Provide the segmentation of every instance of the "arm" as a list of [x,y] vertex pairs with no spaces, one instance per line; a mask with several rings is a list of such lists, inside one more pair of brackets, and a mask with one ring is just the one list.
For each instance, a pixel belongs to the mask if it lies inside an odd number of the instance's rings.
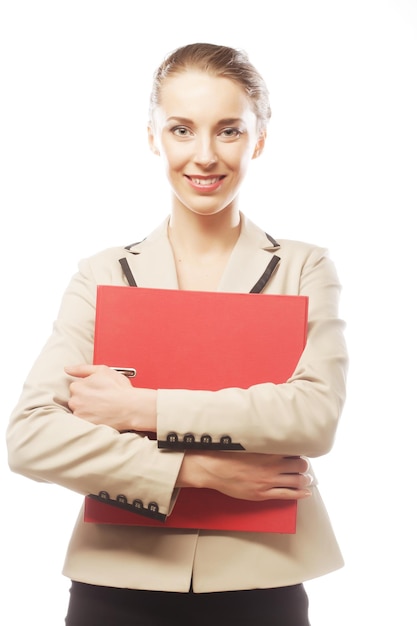
[[93,354],[93,342],[96,286],[98,282],[124,284],[117,261],[122,251],[117,250],[99,261],[95,266],[106,267],[98,277],[92,268],[95,263],[85,261],[80,264],[80,271],[71,281],[63,297],[62,304],[52,334],[28,375],[20,398],[11,416],[7,434],[9,463],[12,470],[36,480],[55,483],[82,494],[96,493],[105,489],[113,498],[122,493],[131,501],[138,497],[145,502],[156,501],[162,513],[168,513],[175,499],[175,483],[183,458],[183,453],[163,454],[152,439],[132,433],[119,433],[115,428],[105,425],[97,426],[72,414],[69,405],[71,377],[63,370],[70,363],[91,363]]
[[[288,458],[276,455],[230,452],[212,452],[206,451],[201,453],[189,452],[184,456],[176,483],[176,487],[212,488],[232,497],[250,500],[281,499],[299,499],[310,495],[309,487],[312,477],[307,473],[309,466],[305,459],[298,457]],[[134,388],[124,376],[105,366],[80,365],[65,368],[70,375],[76,377],[70,386],[71,396],[68,403],[74,414],[92,424],[106,424],[120,431],[131,430],[138,431],[142,430],[156,431],[156,391],[148,389]]]
[[234,498],[256,501],[269,500],[288,500],[301,499],[311,495],[309,488],[315,479],[308,472],[309,464],[306,459],[299,457],[284,457],[276,455],[234,452],[186,452],[177,480],[177,487],[202,487],[214,489]]
[[158,438],[167,449],[172,445],[168,433],[178,434],[176,449],[188,449],[183,435],[191,432],[198,442],[203,434],[208,433],[214,442],[219,442],[222,436],[227,435],[241,444],[245,451],[298,456],[318,456],[327,452],[331,447],[344,402],[347,357],[343,334],[344,324],[338,317],[338,306],[340,287],[334,267],[323,249],[295,242],[286,242],[283,246],[283,258],[278,272],[269,286],[270,293],[299,294],[309,296],[309,320],[307,344],[296,370],[286,383],[277,385],[270,383],[256,385],[248,389],[229,388],[214,392],[174,389],[159,389],[156,395],[157,414],[142,414],[142,401],[133,402],[127,428],[157,432]]
[[[145,436],[118,430],[131,430],[132,423],[107,423],[101,418],[88,419],[86,412],[71,403],[71,387],[75,376],[94,382],[89,365],[92,361],[96,286],[98,282],[122,284],[117,261],[105,259],[110,272],[97,277],[90,262],[81,262],[79,273],[72,279],[64,295],[59,313],[52,334],[28,375],[20,398],[11,416],[7,434],[10,469],[34,480],[55,483],[84,495],[107,491],[113,500],[119,494],[124,494],[129,502],[139,497],[145,504],[157,501],[160,513],[169,514],[175,501],[176,487],[191,486],[210,486],[228,493],[233,482],[233,459],[236,473],[254,476],[253,470],[258,466],[256,455],[246,455],[246,465],[242,465],[242,459],[187,454],[185,461],[183,452],[168,452],[159,450],[155,441]],[[290,461],[271,465],[266,473],[260,464],[259,492],[250,496],[255,499],[288,497],[288,489],[293,489],[292,497],[303,497],[309,493],[304,487],[309,484],[309,477],[291,477],[289,473],[304,471],[306,462]],[[156,392],[149,390],[132,390],[128,380],[108,368],[97,368],[113,377],[124,397],[125,407],[133,403],[137,420],[137,407],[146,408],[139,416],[146,419],[145,430],[155,430],[155,410]],[[254,487],[246,481],[242,483],[235,497],[247,497]],[[67,366],[72,363],[82,363],[81,370],[75,371]],[[132,428],[143,430],[137,423]]]
[[[174,390],[159,390],[157,394],[158,420],[154,412],[143,414],[141,410],[144,398],[143,393],[153,393],[149,390],[137,390],[138,394],[132,403],[129,421],[119,428],[131,428],[155,431],[158,422],[158,436],[163,439],[165,433],[173,430],[180,434],[193,431],[198,439],[199,433],[209,432],[216,439],[226,432],[230,432],[234,440],[244,441],[246,451],[293,456],[303,455],[314,456],[325,453],[330,448],[343,403],[345,390],[346,352],[343,336],[343,324],[338,318],[337,310],[340,287],[333,266],[323,250],[306,246],[308,253],[280,268],[281,283],[271,292],[286,293],[298,293],[308,295],[310,300],[309,330],[307,346],[299,365],[289,381],[282,385],[258,385],[248,390],[230,389],[214,392]],[[93,412],[91,419],[108,419]],[[188,464],[190,457],[188,453],[182,469]],[[203,458],[208,462],[209,455],[205,451]],[[182,476],[177,484],[182,485]]]
[[267,383],[254,386],[248,389],[231,388],[215,391],[159,390],[157,401],[158,422],[157,427],[158,438],[167,448],[170,444],[168,434],[172,432],[178,434],[178,441],[183,441],[184,434],[193,433],[197,441],[203,433],[208,433],[214,441],[219,441],[223,435],[230,435],[233,440],[240,443],[246,451],[290,455],[318,456],[327,453],[331,448],[344,401],[347,358],[343,333],[345,324],[338,318],[338,304],[340,287],[333,264],[322,249],[306,245],[295,244],[289,249],[283,245],[282,260],[278,271],[268,288],[270,293],[297,294],[309,296],[309,320],[307,344],[295,372],[286,383],[278,385]]

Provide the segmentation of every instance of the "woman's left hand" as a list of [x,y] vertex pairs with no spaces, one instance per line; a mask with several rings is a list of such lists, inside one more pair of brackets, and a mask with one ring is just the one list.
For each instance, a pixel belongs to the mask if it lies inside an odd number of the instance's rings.
[[127,377],[109,367],[102,365],[94,365],[82,364],[65,367],[65,372],[76,379],[70,383],[70,397],[67,405],[75,415],[93,424],[105,424],[121,432],[126,430],[147,431],[156,432],[156,390],[134,388]]

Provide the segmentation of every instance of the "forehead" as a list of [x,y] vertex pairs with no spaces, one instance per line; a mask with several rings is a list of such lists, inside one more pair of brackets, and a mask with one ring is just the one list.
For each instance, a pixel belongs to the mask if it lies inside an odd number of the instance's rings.
[[167,116],[196,117],[203,115],[226,117],[254,117],[251,100],[242,87],[237,82],[226,77],[212,75],[206,72],[195,69],[188,69],[164,79],[161,86],[159,106]]

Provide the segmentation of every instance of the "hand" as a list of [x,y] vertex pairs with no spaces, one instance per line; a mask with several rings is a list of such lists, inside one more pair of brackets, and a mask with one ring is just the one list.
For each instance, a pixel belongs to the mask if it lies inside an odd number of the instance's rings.
[[156,432],[156,391],[148,389],[137,389],[132,386],[129,379],[122,374],[104,365],[91,365],[84,364],[65,367],[65,373],[77,379],[70,384],[70,398],[67,405],[75,415],[93,424],[105,424],[114,428],[119,431],[130,430]]
[[304,457],[286,457],[278,455],[238,452],[208,452],[202,453],[186,452],[177,481],[177,487],[206,487],[217,490],[231,497],[255,501],[274,499],[301,499],[311,495],[309,488],[312,482],[312,478],[308,473],[309,463]]

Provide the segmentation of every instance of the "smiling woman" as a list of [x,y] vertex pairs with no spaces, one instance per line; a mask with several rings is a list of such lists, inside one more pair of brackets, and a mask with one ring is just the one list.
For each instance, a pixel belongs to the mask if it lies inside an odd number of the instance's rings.
[[172,219],[175,224],[176,215],[185,209],[208,215],[224,212],[231,223],[238,224],[239,220],[236,198],[250,161],[261,153],[265,137],[265,129],[259,126],[257,118],[250,100],[240,84],[222,76],[217,76],[198,69],[188,69],[188,71],[178,72],[166,78],[160,90],[158,105],[154,108],[149,126],[149,139],[152,149],[163,157],[168,177],[175,194],[175,200],[172,207]]
[[[10,468],[37,481],[52,482],[82,494],[105,498],[121,507],[136,507],[136,515],[154,519],[171,515],[180,489],[207,488],[244,500],[298,500],[297,533],[290,534],[229,531],[94,524],[79,516],[67,552],[64,573],[72,582],[66,626],[201,625],[218,625],[308,626],[309,618],[304,582],[342,567],[343,560],[307,458],[326,454],[331,448],[344,403],[347,356],[338,306],[340,286],[335,269],[325,250],[310,244],[274,238],[243,215],[238,206],[239,192],[251,161],[262,154],[270,112],[267,87],[244,53],[229,47],[197,43],[178,49],[167,57],[155,74],[148,130],[150,148],[162,159],[171,189],[171,207],[166,220],[138,244],[107,249],[84,261],[65,292],[53,333],[32,368],[9,424],[8,437]],[[224,388],[216,391],[133,387],[129,378],[111,368],[93,362],[97,286],[104,285],[249,293],[308,297],[309,305],[308,341],[292,376],[281,385],[265,381],[246,388]],[[230,441],[239,441],[239,451],[230,451]]]
[[[215,289],[238,237],[240,220],[237,196],[251,160],[261,154],[265,142],[266,126],[270,113],[267,89],[261,77],[250,65],[242,52],[235,51],[232,64],[225,48],[199,44],[178,49],[157,72],[151,98],[150,119],[148,130],[150,146],[154,153],[162,156],[167,176],[173,191],[169,234],[175,257],[179,288],[202,289]],[[186,214],[190,211],[199,215],[217,215],[216,224],[221,237],[213,237],[199,228],[200,237],[196,239],[195,232],[188,232],[188,225],[195,225]]]

